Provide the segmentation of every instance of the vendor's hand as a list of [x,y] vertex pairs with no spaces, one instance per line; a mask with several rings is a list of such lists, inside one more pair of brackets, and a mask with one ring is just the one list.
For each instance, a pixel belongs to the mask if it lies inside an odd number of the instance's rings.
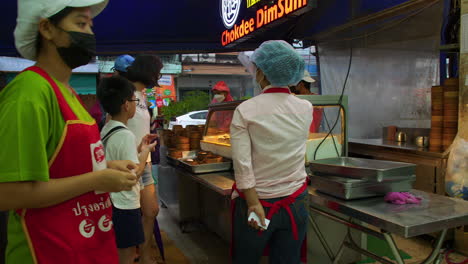
[[112,161],[108,161],[107,163],[107,167],[111,169],[119,170],[125,172],[132,172],[132,170],[136,170],[138,167],[138,165],[131,161],[127,160],[116,160]]
[[[261,224],[261,225],[265,226],[265,212],[263,206],[259,203],[248,207],[247,217],[247,219],[251,212],[255,212],[258,216],[260,220]],[[265,229],[261,228],[255,220],[251,220],[248,222],[251,227],[257,230],[263,230]]]
[[119,170],[111,169],[106,169],[101,171],[100,171],[96,178],[96,182],[95,189],[96,191],[111,192],[118,192],[126,190],[127,191],[131,190],[134,185],[137,184],[137,177],[134,173],[130,172],[124,172]]

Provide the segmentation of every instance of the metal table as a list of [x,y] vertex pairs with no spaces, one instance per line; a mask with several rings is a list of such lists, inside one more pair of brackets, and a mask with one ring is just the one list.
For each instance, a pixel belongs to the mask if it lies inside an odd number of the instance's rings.
[[[422,203],[418,205],[413,204],[407,205],[395,205],[387,203],[380,197],[349,201],[342,200],[316,191],[310,187],[309,191],[311,211],[343,224],[351,228],[371,235],[386,241],[390,247],[398,264],[405,263],[392,236],[394,234],[407,238],[430,233],[440,232],[433,251],[422,263],[433,263],[438,264],[442,262],[443,254],[442,245],[448,229],[468,224],[468,202],[462,200],[416,190],[412,190],[412,193],[423,198]],[[342,242],[338,252],[334,254],[313,218],[309,214],[309,220],[332,263],[338,263],[345,247],[372,258],[382,263],[395,263],[374,254],[356,245],[349,233]],[[354,222],[360,221],[378,228],[380,232]],[[345,219],[325,211],[327,210],[345,215],[350,219]]]
[[[414,194],[423,198],[421,204],[397,205],[387,203],[380,197],[349,201],[342,200],[316,191],[312,188],[309,188],[311,211],[343,224],[351,228],[371,235],[386,241],[390,247],[397,263],[401,264],[405,263],[392,236],[394,234],[407,238],[436,232],[440,232],[433,251],[422,263],[441,263],[443,255],[442,245],[448,229],[468,224],[468,202],[462,200],[415,190],[410,191]],[[309,220],[332,263],[338,263],[345,247],[372,258],[382,263],[395,263],[374,254],[356,245],[348,231],[337,253],[333,253],[315,221],[310,215]],[[361,221],[378,228],[380,232],[354,222]],[[348,220],[325,211],[329,210],[349,216]]]

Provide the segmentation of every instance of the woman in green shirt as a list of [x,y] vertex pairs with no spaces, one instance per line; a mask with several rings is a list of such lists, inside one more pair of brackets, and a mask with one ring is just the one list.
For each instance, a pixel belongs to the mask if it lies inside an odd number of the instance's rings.
[[93,19],[107,4],[107,0],[18,0],[18,21],[15,31],[15,40],[18,51],[25,58],[36,61],[35,66],[27,69],[16,77],[0,94],[0,131],[2,146],[0,154],[0,210],[10,210],[6,263],[22,264],[37,263],[118,263],[109,211],[110,203],[107,192],[130,190],[137,182],[136,176],[131,172],[137,166],[129,161],[106,162],[96,123],[83,107],[69,82],[73,69],[86,64],[95,56],[95,39],[92,31]]

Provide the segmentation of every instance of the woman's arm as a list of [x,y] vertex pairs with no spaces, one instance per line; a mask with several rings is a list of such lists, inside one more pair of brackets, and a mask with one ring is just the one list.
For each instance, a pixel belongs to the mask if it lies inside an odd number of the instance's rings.
[[140,147],[141,152],[139,154],[139,163],[140,161],[136,174],[139,178],[143,173],[145,169],[146,163],[146,162],[151,151],[153,151],[156,145],[157,145],[157,141],[154,142],[150,144],[148,144],[149,141],[145,139],[150,135],[146,135],[142,140]]
[[14,182],[0,183],[0,211],[25,208],[40,208],[49,207],[58,204],[91,191],[117,192],[124,190],[130,190],[137,182],[136,176],[131,173],[110,169],[106,169],[100,171],[88,173],[76,176],[58,179],[51,179],[46,182],[37,181],[21,182]]

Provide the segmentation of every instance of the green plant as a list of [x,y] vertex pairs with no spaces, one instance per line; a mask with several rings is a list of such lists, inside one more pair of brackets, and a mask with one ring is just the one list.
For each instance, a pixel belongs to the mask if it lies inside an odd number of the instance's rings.
[[205,92],[199,91],[192,91],[187,93],[183,100],[176,102],[171,103],[170,105],[162,108],[162,112],[165,119],[169,121],[172,117],[176,117],[185,114],[189,112],[207,109],[207,107],[210,101],[209,94]]

